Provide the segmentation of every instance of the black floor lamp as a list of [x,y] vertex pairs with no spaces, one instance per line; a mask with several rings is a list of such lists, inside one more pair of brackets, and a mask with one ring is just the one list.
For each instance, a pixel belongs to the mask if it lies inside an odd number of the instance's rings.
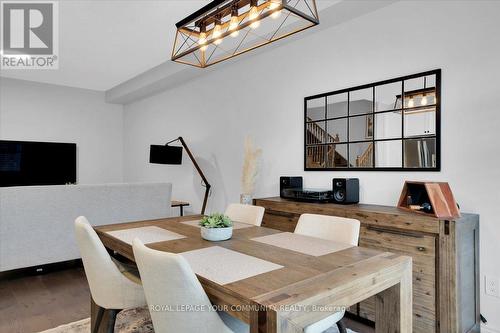
[[[158,164],[174,164],[178,165],[182,164],[182,147],[185,149],[194,166],[202,179],[205,189],[205,193],[202,207],[201,214],[205,213],[206,206],[211,186],[208,182],[205,176],[200,168],[191,152],[182,137],[179,137],[175,139],[168,142],[164,145],[150,145],[150,158],[148,162]],[[170,144],[179,140],[182,146],[183,147],[176,146],[170,146]]]

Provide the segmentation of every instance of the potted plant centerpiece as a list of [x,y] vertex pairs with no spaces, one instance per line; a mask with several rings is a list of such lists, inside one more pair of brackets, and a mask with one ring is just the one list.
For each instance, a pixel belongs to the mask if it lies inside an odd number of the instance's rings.
[[221,213],[214,213],[210,215],[203,217],[200,222],[201,230],[201,235],[203,239],[210,241],[220,241],[230,239],[232,235],[233,229],[233,223],[229,217]]

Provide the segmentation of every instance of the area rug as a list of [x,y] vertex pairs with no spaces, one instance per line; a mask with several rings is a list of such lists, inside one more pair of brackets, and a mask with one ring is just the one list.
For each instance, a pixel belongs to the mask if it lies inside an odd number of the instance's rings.
[[[147,306],[143,308],[131,309],[122,311],[118,314],[115,327],[115,333],[152,333],[154,332]],[[41,332],[39,333],[87,333],[91,332],[90,325],[90,318],[86,318],[78,321],[67,324]]]
[[[118,314],[115,329],[115,333],[154,333],[154,331],[148,309],[145,307],[136,309],[124,310]],[[90,325],[90,318],[88,318],[77,321],[38,333],[87,333],[91,332]],[[338,333],[338,327],[334,326],[322,333]],[[349,329],[348,329],[348,333],[357,333]]]

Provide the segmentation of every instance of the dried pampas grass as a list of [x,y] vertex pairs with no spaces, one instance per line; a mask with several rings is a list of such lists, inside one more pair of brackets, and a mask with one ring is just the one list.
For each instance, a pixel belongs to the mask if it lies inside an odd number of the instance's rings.
[[262,150],[254,147],[253,141],[250,137],[246,137],[244,145],[244,159],[242,173],[241,181],[242,191],[243,194],[253,194],[255,187],[256,180],[258,173],[258,166]]

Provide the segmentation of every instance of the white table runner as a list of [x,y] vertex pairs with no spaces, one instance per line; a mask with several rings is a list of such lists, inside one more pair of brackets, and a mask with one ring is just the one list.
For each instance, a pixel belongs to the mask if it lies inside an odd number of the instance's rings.
[[[249,224],[240,222],[233,221],[233,230],[246,228],[254,226],[254,225]],[[199,222],[200,224],[200,220],[190,220],[192,221],[186,221],[180,223],[200,228]]]
[[106,232],[110,235],[121,240],[122,241],[131,244],[135,238],[139,239],[145,244],[172,240],[186,238],[186,236],[161,228],[154,226],[145,226],[147,227],[142,227],[127,229]]
[[303,235],[288,232],[284,232],[271,235],[253,238],[251,240],[275,246],[287,249],[309,255],[316,256],[320,256],[349,248],[354,246],[349,244],[341,243]]
[[283,268],[283,266],[264,260],[218,246],[214,246],[180,253],[189,263],[195,273],[209,280],[217,283],[223,285],[278,269]]

